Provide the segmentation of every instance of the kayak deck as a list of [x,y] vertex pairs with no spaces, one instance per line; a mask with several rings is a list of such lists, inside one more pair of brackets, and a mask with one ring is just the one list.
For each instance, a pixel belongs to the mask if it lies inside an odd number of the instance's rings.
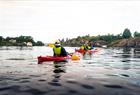
[[49,61],[54,61],[61,62],[63,62],[61,61],[66,62],[67,57],[62,57],[50,56],[40,56],[36,57],[38,58],[38,64],[41,64],[42,62]]

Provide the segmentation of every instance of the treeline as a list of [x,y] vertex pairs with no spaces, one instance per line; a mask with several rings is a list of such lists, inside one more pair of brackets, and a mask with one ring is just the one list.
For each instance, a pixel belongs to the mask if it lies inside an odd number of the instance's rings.
[[79,36],[76,38],[70,39],[66,39],[65,42],[63,38],[61,41],[62,43],[67,46],[79,46],[87,41],[88,41],[96,45],[97,47],[98,45],[99,44],[104,45],[108,45],[115,41],[123,39],[135,38],[140,37],[140,33],[136,31],[135,31],[133,35],[130,30],[131,29],[125,28],[127,29],[124,29],[123,33],[117,34],[118,35],[110,34],[104,35],[92,36],[88,35],[84,36]]
[[89,41],[95,41],[102,40],[107,42],[110,43],[113,41],[123,39],[127,39],[133,37],[139,37],[140,37],[140,33],[136,31],[134,32],[133,36],[132,35],[131,31],[127,28],[123,31],[124,32],[116,35],[110,34],[105,35],[91,36],[91,37],[87,35],[88,36],[81,37],[85,39],[86,38],[88,38]]
[[25,36],[13,37],[8,37],[4,38],[3,36],[0,36],[0,46],[42,46],[45,44],[43,42],[39,41],[35,42],[33,38],[34,37],[29,36]]

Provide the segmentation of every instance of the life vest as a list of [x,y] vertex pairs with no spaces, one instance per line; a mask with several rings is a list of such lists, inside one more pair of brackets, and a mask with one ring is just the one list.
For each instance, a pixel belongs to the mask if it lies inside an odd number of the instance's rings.
[[61,47],[54,47],[53,49],[56,56],[59,56],[61,53]]
[[83,45],[79,48],[82,50],[86,49],[85,48],[85,46]]
[[80,48],[82,50],[90,50],[92,48],[89,46],[82,45]]
[[92,47],[88,46],[88,50],[92,49],[90,48]]

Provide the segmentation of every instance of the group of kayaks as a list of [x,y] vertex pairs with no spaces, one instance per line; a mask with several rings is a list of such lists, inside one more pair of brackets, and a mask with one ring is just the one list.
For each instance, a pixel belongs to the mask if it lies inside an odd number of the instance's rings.
[[[50,56],[39,56],[37,57],[38,61],[38,64],[41,64],[46,61],[54,61],[61,62],[65,62],[69,59],[74,60],[78,60],[81,58],[77,55],[73,54],[74,55],[69,55],[66,57]],[[75,49],[75,52],[82,53],[88,52],[89,53],[93,53],[99,51],[97,49],[91,50],[87,50],[87,51],[79,49]]]

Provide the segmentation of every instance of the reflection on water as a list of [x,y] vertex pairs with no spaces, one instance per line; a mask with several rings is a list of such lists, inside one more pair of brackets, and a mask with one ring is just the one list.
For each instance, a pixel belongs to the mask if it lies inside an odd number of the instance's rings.
[[[123,48],[119,49],[117,48],[111,49],[113,48],[104,49],[100,48],[99,52],[89,55],[90,54],[81,55],[81,59],[77,61],[70,60],[67,62],[45,62],[42,64],[37,64],[37,56],[44,55],[52,55],[52,49],[47,47],[23,47],[21,50],[20,47],[0,47],[0,95],[16,95],[20,93],[20,95],[139,95],[140,91],[140,53],[136,53],[133,48]],[[66,47],[66,51],[74,52],[75,48],[70,47]]]
[[92,54],[91,54],[87,52],[88,53],[83,54],[83,59],[86,60],[91,60],[92,58]]
[[65,73],[65,62],[53,62],[54,67],[53,70],[52,81],[48,83],[49,85],[54,86],[62,86],[59,81],[61,80],[61,74],[64,73]]
[[66,69],[65,71],[65,64],[67,63],[63,62],[54,62],[54,71],[53,72],[58,74],[61,73],[65,73]]
[[131,49],[133,48],[123,48],[123,53],[128,54],[132,53],[131,52]]
[[66,73],[66,67],[65,66],[66,62],[53,62],[54,67],[53,74],[54,72],[53,76],[54,78],[52,80],[51,84],[54,85],[55,84],[56,85],[57,83],[57,86],[61,84],[58,84],[59,80],[61,79],[61,75],[62,73]]
[[122,56],[122,60],[121,60],[123,63],[123,68],[124,70],[128,70],[131,69],[131,62],[130,64],[131,60],[131,56],[132,58],[131,52],[131,48],[123,48],[123,52],[121,56]]

